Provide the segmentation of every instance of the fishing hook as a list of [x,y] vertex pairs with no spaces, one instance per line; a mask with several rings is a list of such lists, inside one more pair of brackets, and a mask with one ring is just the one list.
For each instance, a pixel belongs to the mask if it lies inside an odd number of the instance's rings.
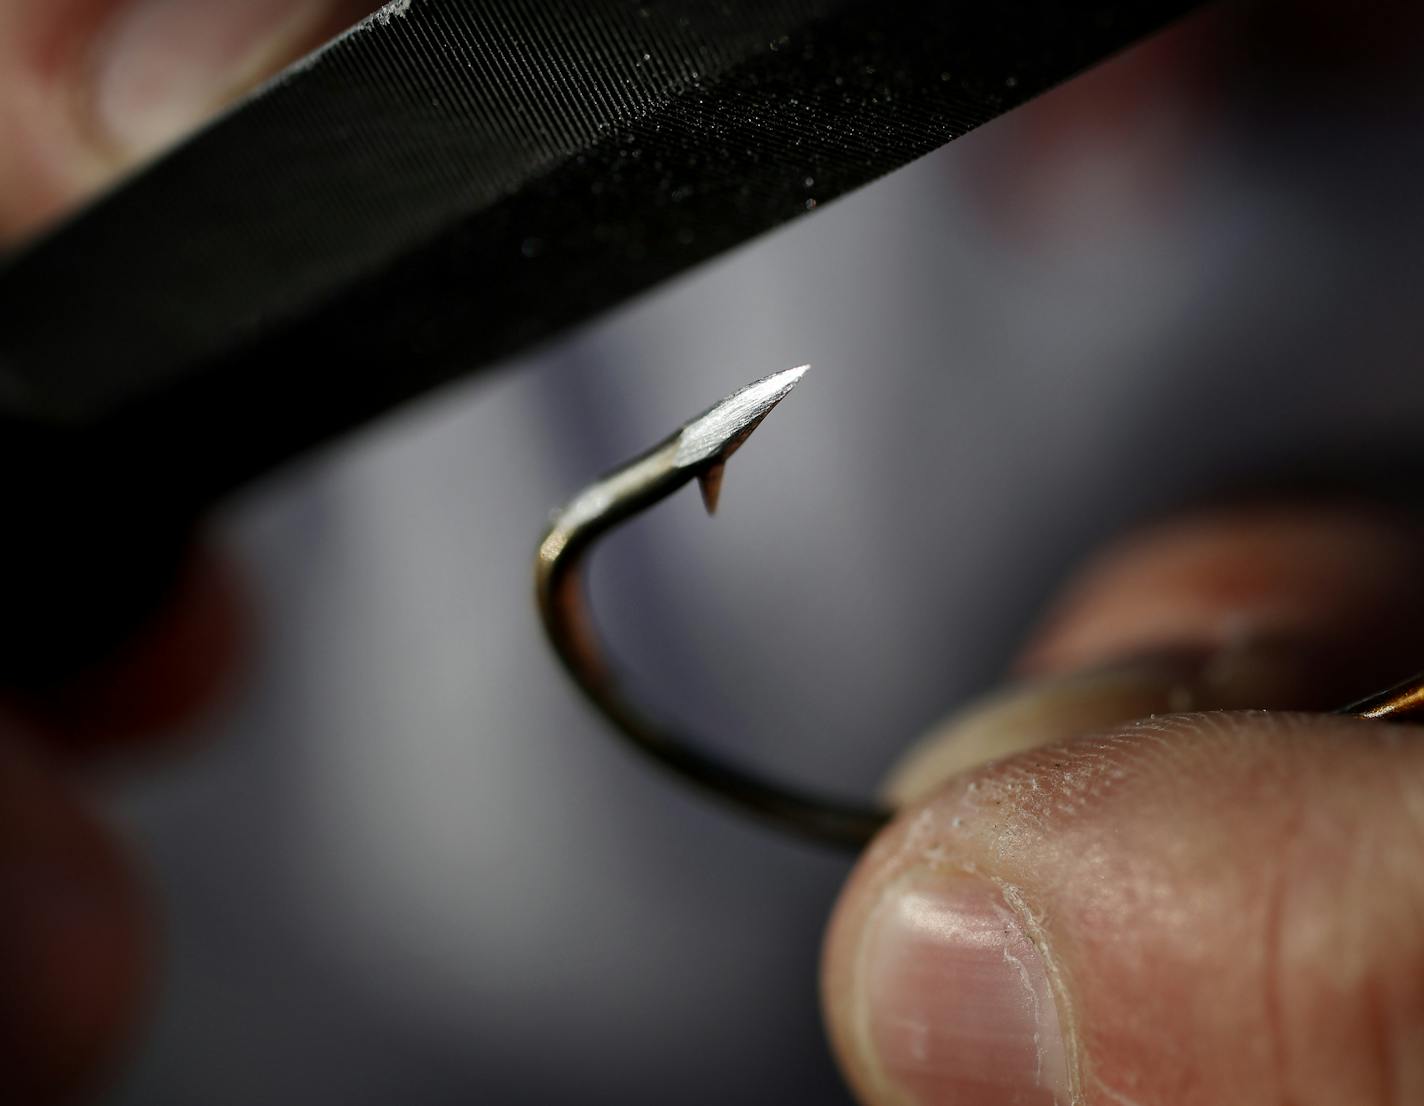
[[[888,822],[893,812],[885,808],[844,802],[788,787],[716,757],[694,738],[645,714],[623,691],[596,634],[587,599],[583,570],[590,550],[601,536],[697,479],[708,514],[716,511],[725,463],[801,379],[809,365],[770,375],[737,391],[641,455],[592,484],[555,513],[538,549],[536,571],[537,601],[545,629],[558,656],[585,696],[634,746],[710,794],[801,835],[851,849],[861,848]],[[1420,677],[1337,712],[1363,718],[1424,721],[1424,676]]]
[[536,580],[539,609],[552,646],[583,693],[637,748],[677,772],[698,787],[793,831],[849,848],[860,848],[889,820],[888,810],[846,803],[793,789],[721,760],[694,739],[644,713],[623,692],[594,631],[582,573],[590,549],[603,534],[697,479],[709,515],[716,510],[725,463],[777,404],[793,389],[808,368],[804,366],[776,373],[739,390],[680,428],[660,444],[589,486],[555,514],[538,550]]

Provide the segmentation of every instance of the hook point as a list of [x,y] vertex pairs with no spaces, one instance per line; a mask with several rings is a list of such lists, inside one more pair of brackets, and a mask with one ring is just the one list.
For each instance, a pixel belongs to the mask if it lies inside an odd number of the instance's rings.
[[810,366],[803,365],[767,376],[735,392],[683,427],[679,434],[675,464],[683,468],[715,462],[724,463],[762,421],[799,382]]

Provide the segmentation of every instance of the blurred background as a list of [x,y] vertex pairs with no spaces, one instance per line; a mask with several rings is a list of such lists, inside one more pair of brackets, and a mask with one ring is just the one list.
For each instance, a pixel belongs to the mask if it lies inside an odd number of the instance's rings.
[[1424,412],[1424,103],[1416,83],[1418,18],[1403,6],[1350,15],[1312,4],[1224,6],[1195,18],[972,136],[644,298],[562,343],[416,405],[243,495],[215,524],[248,584],[256,641],[230,695],[183,755],[104,780],[103,798],[147,867],[159,904],[165,954],[155,1012],[111,1106],[278,1103],[847,1103],[821,1034],[815,993],[819,934],[850,859],[779,837],[707,804],[621,750],[577,698],[542,641],[531,598],[532,551],[551,506],[746,381],[809,360],[815,369],[732,465],[715,521],[689,491],[608,541],[594,567],[595,606],[640,688],[718,748],[816,785],[862,795],[918,733],[1000,677],[1056,581],[1087,551],[1132,519],[1261,478],[1301,476],[1411,440]]

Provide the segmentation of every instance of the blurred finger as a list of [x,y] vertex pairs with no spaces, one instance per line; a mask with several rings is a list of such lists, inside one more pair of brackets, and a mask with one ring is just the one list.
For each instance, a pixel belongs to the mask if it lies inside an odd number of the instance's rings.
[[[1080,669],[1158,649],[1218,651],[1258,642],[1281,642],[1322,659],[1318,674],[1347,682],[1380,676],[1374,669],[1382,652],[1417,649],[1420,643],[1419,616],[1424,607],[1424,531],[1415,517],[1382,507],[1342,503],[1254,503],[1165,521],[1119,542],[1091,562],[1071,584],[1026,653],[1019,669],[1027,674]],[[1338,697],[1339,687],[1323,689]]]
[[1023,657],[1018,683],[949,720],[904,757],[886,785],[889,798],[900,805],[926,796],[955,775],[989,760],[1152,714],[1219,709],[1332,709],[1424,668],[1424,537],[1413,518],[1379,508],[1339,504],[1258,504],[1195,514],[1160,523],[1112,545],[1078,574]]
[[0,0],[0,183],[0,242],[15,238],[44,223],[204,122],[236,97],[379,4],[367,0]]
[[0,1101],[26,1106],[66,1101],[94,1084],[119,1051],[141,1007],[147,969],[149,936],[141,899],[121,852],[49,771],[23,749],[13,729],[0,733]]

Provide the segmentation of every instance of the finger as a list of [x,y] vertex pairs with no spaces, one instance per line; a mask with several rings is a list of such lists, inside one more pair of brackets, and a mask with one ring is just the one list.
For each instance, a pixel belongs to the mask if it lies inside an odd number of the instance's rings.
[[85,670],[44,686],[0,691],[0,704],[58,749],[79,754],[117,750],[177,733],[220,699],[239,669],[250,629],[241,587],[235,570],[221,554],[200,544],[188,554],[167,597],[149,619],[112,653]]
[[825,953],[825,1005],[838,1055],[864,1103],[906,1106],[1084,1103],[1088,1106],[1206,1106],[1292,1103],[1355,1106],[1424,1101],[1424,845],[1424,742],[1416,729],[1327,717],[1258,713],[1179,716],[1137,723],[1105,736],[1061,743],[985,766],[904,815],[868,851],[836,910]]
[[1256,504],[1199,513],[1157,524],[1110,547],[1078,574],[1023,657],[1017,683],[947,722],[908,754],[889,778],[886,795],[898,805],[926,796],[954,775],[991,759],[1155,713],[1213,709],[1331,709],[1424,668],[1424,538],[1413,518],[1380,508],[1338,504]]
[[[1424,538],[1416,518],[1389,509],[1358,504],[1245,504],[1160,523],[1118,544],[1093,561],[1072,584],[1025,655],[1020,669],[1026,673],[1078,669],[1157,648],[1217,651],[1257,642],[1284,642],[1305,655],[1328,658],[1331,666],[1346,664],[1350,681],[1362,675],[1352,660],[1360,646],[1376,642],[1381,650],[1419,643],[1418,616],[1424,605],[1424,574],[1419,571]],[[1336,646],[1342,638],[1349,641],[1349,650]]]
[[91,1086],[113,1060],[141,1008],[148,957],[149,936],[142,901],[120,852],[49,771],[22,750],[13,730],[0,734],[0,1101],[28,1106],[67,1101]]
[[0,243],[34,229],[208,119],[236,97],[379,4],[367,0],[0,0],[0,189]]

